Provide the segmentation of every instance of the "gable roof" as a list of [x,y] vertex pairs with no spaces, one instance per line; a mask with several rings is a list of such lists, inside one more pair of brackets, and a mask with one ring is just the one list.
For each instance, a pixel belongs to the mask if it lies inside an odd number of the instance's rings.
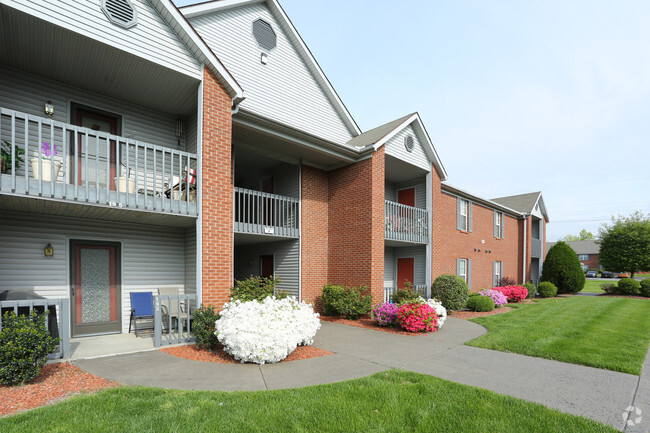
[[516,210],[520,212],[530,214],[534,212],[538,204],[539,204],[540,211],[548,223],[550,221],[544,202],[541,191],[536,192],[500,197],[491,199],[495,202]]
[[316,80],[334,109],[352,136],[356,136],[361,133],[360,129],[321,68],[302,38],[280,5],[277,0],[214,0],[202,3],[180,7],[182,14],[188,19],[242,6],[259,3],[265,3],[294,46],[298,54]]
[[430,160],[434,165],[442,181],[448,178],[446,171],[438,155],[418,113],[415,112],[392,121],[367,131],[351,139],[347,144],[363,152],[371,149],[375,151],[406,127],[414,123],[418,126],[417,130],[421,131],[418,138],[425,144],[424,150]]
[[450,194],[459,196],[470,200],[471,201],[493,209],[497,209],[516,217],[522,217],[523,213],[513,208],[504,205],[493,200],[483,198],[451,185],[447,183],[441,183],[441,189],[442,191]]
[[233,107],[245,98],[244,91],[237,81],[230,73],[194,29],[180,11],[171,0],[149,0],[153,6],[199,61],[205,64],[208,68],[216,77],[233,99]]
[[[596,240],[586,240],[582,241],[572,241],[564,242],[567,244],[578,254],[599,254],[599,246]],[[547,251],[558,242],[548,242],[546,250]]]

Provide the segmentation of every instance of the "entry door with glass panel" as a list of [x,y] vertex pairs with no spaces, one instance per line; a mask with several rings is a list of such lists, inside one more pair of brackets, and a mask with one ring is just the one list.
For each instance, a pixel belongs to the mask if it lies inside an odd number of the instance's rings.
[[[100,136],[89,133],[88,135],[80,133],[78,137],[77,162],[78,185],[85,185],[87,179],[89,185],[94,187],[97,183],[102,189],[106,187],[107,179],[112,190],[116,190],[114,180],[117,172],[116,165],[116,144],[114,140],[107,140]],[[77,108],[77,125],[96,131],[117,135],[117,127],[118,121],[117,117],[106,114],[101,114],[88,109]]]
[[72,335],[77,336],[111,333],[119,333],[121,329],[120,296],[121,292],[120,277],[120,247],[119,243],[80,241],[72,240],[70,244],[71,264],[71,301]]

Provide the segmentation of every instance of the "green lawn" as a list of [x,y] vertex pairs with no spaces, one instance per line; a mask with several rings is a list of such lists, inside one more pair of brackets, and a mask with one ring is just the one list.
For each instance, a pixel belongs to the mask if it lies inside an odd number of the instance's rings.
[[597,280],[587,280],[584,287],[581,292],[602,293],[604,293],[600,286],[602,284],[608,283],[612,284],[616,284],[618,282],[616,281],[608,281],[599,279]]
[[553,298],[522,306],[516,310],[508,313],[471,319],[488,329],[488,333],[467,343],[468,345],[585,365],[639,375],[647,352],[650,338],[650,301],[641,299],[586,297],[577,296],[566,298]]
[[361,379],[334,384],[290,390],[255,392],[221,392],[185,391],[130,387],[106,390],[93,395],[76,397],[64,402],[0,420],[0,431],[7,432],[157,432],[432,432],[541,432],[583,433],[590,432],[617,432],[612,428],[587,419],[561,413],[540,405],[428,376],[399,370],[392,370]]

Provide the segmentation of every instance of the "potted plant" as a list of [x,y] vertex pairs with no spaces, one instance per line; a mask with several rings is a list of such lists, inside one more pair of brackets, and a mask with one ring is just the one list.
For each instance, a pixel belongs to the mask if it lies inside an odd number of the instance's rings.
[[[12,169],[12,144],[4,140],[3,140],[0,146],[0,173],[6,173]],[[20,168],[21,164],[25,162],[24,161],[21,156],[25,154],[24,149],[14,146],[14,165],[16,170]]]
[[[41,179],[42,174],[42,181],[49,181],[56,180],[58,176],[61,167],[61,163],[57,161],[53,161],[53,156],[58,154],[56,150],[56,145],[51,146],[48,142],[42,142],[41,149],[43,154],[42,158],[31,158],[30,161],[34,177],[36,180]],[[52,179],[52,164],[53,166],[53,177]]]

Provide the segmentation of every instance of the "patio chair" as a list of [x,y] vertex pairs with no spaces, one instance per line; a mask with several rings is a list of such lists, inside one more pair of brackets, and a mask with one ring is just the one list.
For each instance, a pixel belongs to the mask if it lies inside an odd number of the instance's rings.
[[[172,298],[169,302],[165,301],[161,301],[160,306],[164,331],[168,333],[169,316],[171,319],[172,327],[176,328],[178,319],[186,312],[186,307],[185,302],[180,302],[180,311],[178,300]],[[157,290],[159,295],[168,295],[175,296],[179,295],[179,289],[176,287],[161,287]]]
[[130,292],[131,308],[131,312],[129,328],[129,334],[131,330],[133,324],[136,337],[140,336],[139,334],[146,330],[148,335],[149,334],[153,333],[154,324],[153,292]]

